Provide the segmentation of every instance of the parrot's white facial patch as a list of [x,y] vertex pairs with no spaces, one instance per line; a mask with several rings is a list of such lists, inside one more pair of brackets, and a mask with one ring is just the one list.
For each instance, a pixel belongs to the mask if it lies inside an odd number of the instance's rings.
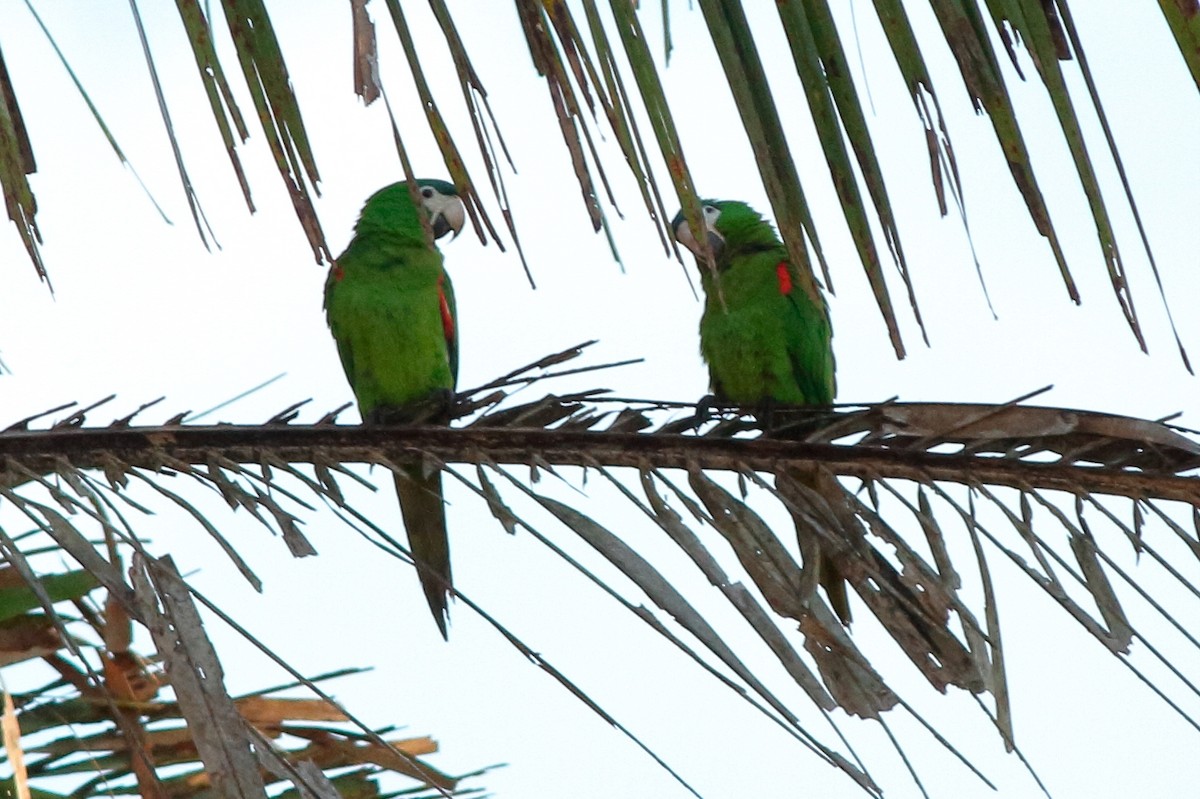
[[[686,219],[682,219],[674,231],[676,240],[698,257],[703,257],[703,250],[694,237]],[[702,209],[705,225],[709,240],[716,239],[723,242],[724,238],[716,229],[716,223],[721,213],[720,209],[712,205],[704,205]]]
[[[465,222],[465,206],[457,195],[446,195],[431,186],[423,186],[420,190],[423,205],[438,238],[448,232],[453,231],[455,237],[459,234]],[[436,232],[441,226],[441,233]],[[439,221],[445,223],[439,226]]]

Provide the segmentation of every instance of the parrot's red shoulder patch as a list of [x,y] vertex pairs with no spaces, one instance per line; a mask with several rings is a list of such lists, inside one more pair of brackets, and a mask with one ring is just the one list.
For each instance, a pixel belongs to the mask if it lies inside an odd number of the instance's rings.
[[777,275],[780,294],[785,296],[791,293],[793,286],[789,265],[786,261],[781,261],[776,268]]
[[456,334],[455,320],[450,308],[445,292],[442,285],[442,280],[439,276],[438,287],[438,294],[444,335],[446,342],[454,342]]
[[339,282],[344,278],[344,271],[342,267],[335,262],[331,270],[332,281]]

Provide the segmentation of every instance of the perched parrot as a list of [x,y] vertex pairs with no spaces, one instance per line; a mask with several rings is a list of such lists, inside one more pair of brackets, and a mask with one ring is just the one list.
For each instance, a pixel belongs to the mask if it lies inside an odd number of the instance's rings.
[[[676,240],[695,254],[706,299],[699,330],[701,354],[708,366],[712,391],[715,399],[748,407],[780,405],[805,406],[830,406],[836,393],[835,368],[828,311],[823,302],[818,306],[800,285],[797,271],[790,263],[787,250],[771,225],[745,202],[706,200],[702,205],[708,243],[715,257],[715,275],[703,260],[703,249],[693,236],[682,211],[672,221]],[[830,557],[818,558],[818,578],[841,622],[850,623],[846,586]],[[797,518],[797,534],[806,535],[805,525]],[[811,485],[817,476],[796,477]]]
[[[443,180],[417,180],[420,207],[415,205],[407,183],[395,183],[376,192],[365,202],[347,249],[336,259],[325,284],[324,309],[341,361],[365,424],[400,423],[448,423],[457,376],[458,356],[454,294],[439,251],[428,242],[419,214],[424,214],[435,238],[462,230],[466,210],[453,185]],[[447,637],[447,597],[452,578],[440,471],[427,475],[420,463],[405,465],[408,479],[396,474],[395,483],[410,547],[426,597],[443,637]]]

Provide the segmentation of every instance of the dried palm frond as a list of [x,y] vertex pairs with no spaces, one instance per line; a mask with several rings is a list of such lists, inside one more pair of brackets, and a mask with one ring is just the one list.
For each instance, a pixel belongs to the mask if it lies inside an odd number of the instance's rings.
[[[0,661],[5,665],[40,658],[56,678],[32,690],[5,696],[14,709],[4,727],[8,760],[23,762],[22,781],[39,796],[59,796],[53,791],[71,783],[73,797],[128,795],[154,796],[263,795],[264,788],[292,784],[301,795],[323,797],[380,796],[380,779],[389,773],[417,783],[421,796],[467,795],[479,789],[459,789],[460,780],[483,772],[454,777],[432,767],[422,759],[439,748],[428,736],[386,740],[373,731],[356,729],[346,711],[318,690],[319,698],[279,696],[299,682],[235,698],[226,696],[221,666],[207,639],[188,592],[168,558],[154,561],[135,554],[132,597],[136,615],[113,596],[102,611],[88,597],[100,584],[85,570],[59,575],[38,573],[28,587],[15,575],[29,564],[6,535],[1,535],[10,565],[0,570]],[[131,617],[149,626],[162,663],[146,660],[129,646]],[[81,618],[71,621],[61,606],[71,601]],[[302,680],[307,686],[348,672]],[[42,612],[25,612],[42,601]]]
[[[874,619],[937,691],[953,686],[980,697],[1008,747],[1015,747],[995,584],[988,561],[998,555],[1012,563],[1200,731],[1200,725],[1171,695],[1200,682],[1195,657],[1171,657],[1124,606],[1131,589],[1185,639],[1185,649],[1200,648],[1195,632],[1161,603],[1165,586],[1138,579],[1120,545],[1164,568],[1175,583],[1196,595],[1197,589],[1171,561],[1179,542],[1200,557],[1196,526],[1200,513],[1200,437],[1179,427],[1109,414],[1034,406],[889,402],[821,410],[707,408],[605,397],[604,392],[581,392],[517,403],[511,387],[598,367],[560,368],[582,350],[573,347],[461,395],[457,427],[337,425],[331,413],[312,425],[298,424],[293,406],[263,425],[133,425],[130,417],[106,426],[89,426],[82,411],[40,430],[23,420],[0,435],[0,496],[81,565],[133,618],[151,626],[160,649],[189,652],[188,669],[210,655],[174,637],[189,628],[190,591],[167,560],[150,556],[124,514],[143,511],[145,487],[183,508],[219,543],[252,586],[259,580],[187,489],[167,489],[166,475],[186,476],[280,534],[294,557],[316,554],[302,527],[320,502],[386,552],[411,564],[409,551],[357,507],[347,484],[368,482],[351,464],[373,464],[392,471],[417,456],[446,471],[479,497],[504,530],[529,532],[825,761],[845,770],[871,794],[879,790],[852,751],[811,731],[724,630],[710,622],[641,547],[650,541],[644,529],[617,534],[602,520],[602,510],[564,497],[540,475],[600,474],[699,570],[825,716],[834,708],[885,724],[889,709],[916,715],[861,640],[838,621],[815,586],[816,552],[831,560]],[[457,585],[456,596],[597,712],[619,727],[619,722],[469,598],[469,586]],[[82,531],[93,526],[136,552],[132,584],[94,550]],[[554,542],[564,530],[583,540],[623,576],[614,583]],[[1170,675],[1153,678],[1128,654],[1137,641]],[[625,596],[630,589],[644,595],[657,610],[638,606]],[[925,725],[941,744],[952,748],[952,739]],[[778,525],[779,505],[797,522]],[[5,544],[16,567],[19,552]]]

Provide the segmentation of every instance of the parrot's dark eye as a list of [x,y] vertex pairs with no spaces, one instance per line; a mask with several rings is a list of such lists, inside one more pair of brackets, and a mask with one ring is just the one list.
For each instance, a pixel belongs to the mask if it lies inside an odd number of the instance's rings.
[[710,205],[704,207],[703,210],[706,215],[715,215],[719,214],[719,210],[715,207]]
[[423,187],[421,191],[422,197],[426,199],[430,199],[434,196],[435,192],[433,188],[429,187]]

